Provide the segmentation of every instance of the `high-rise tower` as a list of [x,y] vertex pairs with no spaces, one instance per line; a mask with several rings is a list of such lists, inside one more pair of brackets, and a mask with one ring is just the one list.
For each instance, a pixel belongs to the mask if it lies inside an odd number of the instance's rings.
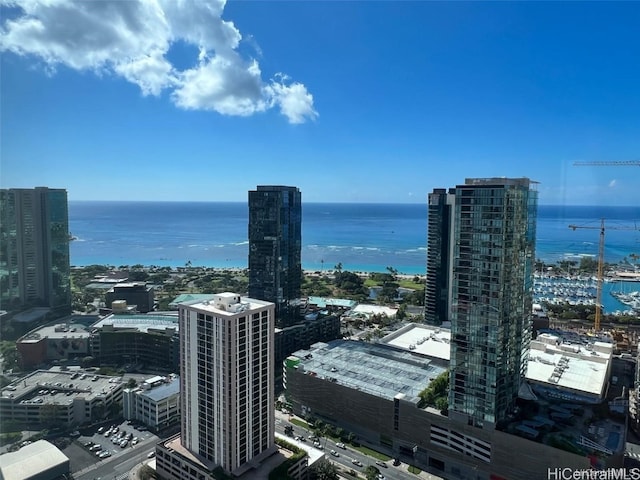
[[[234,293],[220,293],[208,302],[180,306],[181,411],[181,445],[212,468],[220,467],[227,472],[237,475],[257,464],[275,451],[274,380],[274,307],[272,303],[244,297]],[[167,461],[163,475],[171,470],[171,463]]]
[[429,220],[429,265],[427,290],[430,282],[437,287],[427,294],[427,302],[432,303],[424,312],[437,312],[436,319],[443,319],[444,311],[451,322],[451,349],[449,407],[450,416],[474,425],[492,428],[513,410],[521,379],[525,376],[531,328],[532,294],[537,198],[533,182],[525,178],[488,178],[484,179],[469,179],[447,192],[436,190],[430,197],[430,214],[439,214]]
[[435,189],[428,197],[428,223],[427,246],[427,276],[425,288],[425,300],[424,315],[426,324],[439,325],[450,319],[450,274],[452,227],[452,208],[455,198],[455,188],[448,192],[444,189]]
[[249,261],[249,297],[272,302],[276,305],[276,322],[279,327],[288,326],[296,321],[296,311],[292,303],[300,297],[302,276],[301,259],[301,194],[298,188],[287,186],[258,186],[255,191],[249,191]]
[[51,189],[44,187],[38,187],[34,189],[0,189],[0,300],[2,308],[6,309],[25,305],[46,306],[64,313],[70,312],[71,305],[70,286],[70,270],[67,192],[62,189]]

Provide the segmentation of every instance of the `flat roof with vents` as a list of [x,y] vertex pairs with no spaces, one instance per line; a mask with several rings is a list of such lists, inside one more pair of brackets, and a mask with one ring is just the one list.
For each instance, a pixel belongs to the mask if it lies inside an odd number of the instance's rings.
[[297,368],[309,375],[317,376],[321,378],[391,400],[402,393],[408,401],[417,401],[419,393],[433,380],[448,368],[448,363],[436,358],[430,358],[387,345],[353,341],[337,340],[327,343],[316,343],[307,350],[300,350],[291,355],[300,359]]

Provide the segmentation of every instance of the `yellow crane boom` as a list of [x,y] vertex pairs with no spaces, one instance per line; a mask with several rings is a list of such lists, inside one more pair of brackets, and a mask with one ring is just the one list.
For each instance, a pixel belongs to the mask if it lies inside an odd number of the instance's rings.
[[[598,256],[597,279],[596,307],[594,327],[596,331],[600,330],[602,311],[602,294],[604,275],[604,257],[605,235],[605,219],[602,217],[600,226],[590,226],[568,225],[572,230],[581,229],[600,229]],[[618,230],[637,230],[637,227],[608,227],[609,229]]]

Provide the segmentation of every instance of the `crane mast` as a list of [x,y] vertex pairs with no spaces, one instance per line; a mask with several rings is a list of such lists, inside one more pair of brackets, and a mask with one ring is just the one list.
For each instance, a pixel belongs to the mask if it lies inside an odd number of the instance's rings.
[[[604,277],[604,257],[605,235],[605,219],[602,218],[599,227],[593,226],[568,225],[572,230],[581,229],[600,229],[598,253],[597,282],[594,329],[600,331],[602,312],[602,296]],[[609,229],[620,230],[637,230],[637,227],[609,227]]]

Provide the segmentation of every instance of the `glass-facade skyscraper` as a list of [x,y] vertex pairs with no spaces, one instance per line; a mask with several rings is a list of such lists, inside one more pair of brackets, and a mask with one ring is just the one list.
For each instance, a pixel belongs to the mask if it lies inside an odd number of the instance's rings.
[[271,302],[276,305],[276,323],[280,328],[297,322],[295,302],[300,297],[302,276],[301,257],[301,219],[302,215],[301,192],[297,187],[285,186],[258,186],[256,190],[249,192],[249,223],[248,227],[249,247],[248,265],[249,269],[249,297]]
[[[533,188],[535,183],[526,178],[488,178],[484,179],[469,179],[447,192],[436,190],[430,197],[430,214],[440,212],[440,217],[429,220],[429,267],[434,266],[426,275],[437,287],[432,296],[427,290],[426,301],[439,306],[435,311],[446,312],[451,324],[451,345],[449,405],[450,416],[476,426],[493,428],[513,411],[521,380],[525,376],[531,331],[532,294],[537,206],[537,191]],[[439,231],[442,235],[441,244],[436,243]],[[425,308],[425,314],[435,308]]]
[[0,301],[3,309],[17,308],[25,306],[46,306],[63,313],[69,312],[71,307],[68,207],[66,190],[38,187],[34,189],[0,189]]
[[424,314],[425,322],[432,325],[439,325],[449,320],[450,314],[450,286],[449,263],[451,259],[449,253],[450,249],[452,216],[451,214],[455,197],[455,189],[450,192],[445,189],[435,189],[428,197],[427,270],[427,276],[425,288],[425,301]]

